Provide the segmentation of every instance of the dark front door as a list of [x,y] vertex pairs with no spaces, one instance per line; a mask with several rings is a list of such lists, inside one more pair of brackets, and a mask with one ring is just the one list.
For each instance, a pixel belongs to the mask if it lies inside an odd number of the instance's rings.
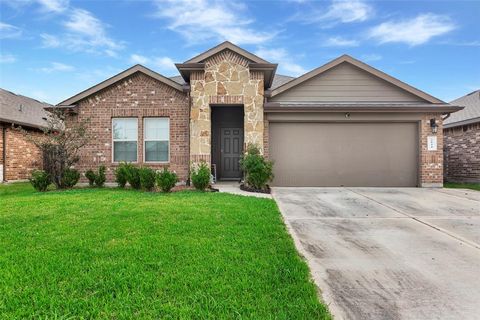
[[232,179],[241,178],[241,171],[239,162],[243,153],[243,128],[221,128],[221,172],[220,177],[224,179]]

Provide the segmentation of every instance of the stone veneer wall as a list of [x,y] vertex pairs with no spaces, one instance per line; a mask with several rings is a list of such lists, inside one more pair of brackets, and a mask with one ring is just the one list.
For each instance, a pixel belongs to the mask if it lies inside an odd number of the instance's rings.
[[[421,187],[439,187],[443,186],[443,144],[442,119],[441,114],[426,114],[422,116],[420,132],[420,159],[419,178]],[[431,129],[429,120],[433,118],[437,119],[436,122],[439,126],[436,134],[437,138],[437,151],[428,151],[427,142],[427,137],[433,135]]]
[[480,122],[466,125],[444,129],[444,153],[445,173],[444,177],[446,181],[455,182],[469,182],[480,183]]
[[[188,141],[189,111],[189,102],[188,95],[173,88],[142,73],[137,73],[81,101],[78,105],[78,115],[72,116],[67,119],[67,123],[81,119],[89,119],[88,130],[91,137],[90,141],[81,151],[81,160],[75,167],[82,173],[82,182],[85,182],[84,172],[89,169],[94,169],[103,164],[107,169],[107,182],[114,182],[114,171],[118,164],[112,162],[112,118],[121,118],[125,117],[136,118],[138,122],[138,135],[137,164],[141,166],[147,166],[157,170],[167,166],[177,173],[181,182],[185,182],[188,178],[189,166]],[[147,117],[168,117],[170,121],[170,163],[154,163],[144,162],[143,155],[143,120]]]
[[250,71],[248,67],[248,60],[226,49],[205,61],[205,69],[201,72],[192,72],[190,79],[191,93],[190,148],[190,159],[194,162],[204,161],[211,162],[211,105],[244,105],[244,144],[257,144],[263,151],[263,141],[264,127],[263,112],[264,90],[264,76],[262,72]]

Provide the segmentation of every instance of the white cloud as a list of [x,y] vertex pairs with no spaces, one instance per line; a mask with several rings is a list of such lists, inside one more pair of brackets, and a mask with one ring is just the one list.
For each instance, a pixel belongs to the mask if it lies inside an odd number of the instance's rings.
[[294,76],[298,76],[307,72],[308,71],[294,61],[293,58],[284,48],[269,49],[261,47],[254,53],[260,57],[264,57],[268,60],[279,64],[279,69],[288,75]]
[[322,44],[323,46],[334,47],[351,47],[358,46],[359,42],[357,40],[342,38],[344,37],[330,37]]
[[391,21],[385,22],[373,28],[369,32],[369,37],[376,39],[381,43],[391,43],[395,42],[400,43],[405,43],[411,46],[419,45],[427,42],[432,38],[449,32],[455,29],[456,27],[449,17],[430,13],[422,14],[412,19],[397,21]]
[[17,61],[17,59],[14,55],[10,54],[8,54],[0,53],[0,63],[4,63],[5,64],[9,63],[13,63]]
[[363,0],[333,0],[328,8],[314,9],[308,8],[308,11],[299,13],[294,19],[309,23],[317,23],[322,22],[327,23],[321,27],[330,27],[338,23],[345,23],[362,22],[371,18],[374,14],[374,8]]
[[130,62],[136,64],[148,65],[160,71],[160,73],[166,73],[171,74],[176,72],[177,70],[175,66],[175,62],[169,57],[147,57],[142,55],[136,54],[132,54],[130,57]]
[[41,34],[42,42],[43,47],[52,48],[62,47],[72,51],[83,51],[91,53],[101,53],[113,57],[117,56],[117,51],[121,50],[124,46],[122,42],[119,42],[109,37],[106,30],[107,26],[90,12],[86,10],[74,8],[69,13],[67,18],[63,23],[66,32],[60,35],[54,35],[45,33]]
[[330,6],[327,12],[323,17],[323,19],[327,19],[338,20],[342,22],[342,23],[361,22],[369,19],[373,12],[373,8],[368,4],[362,1],[358,0],[352,0],[348,1],[342,0],[334,0]]
[[55,48],[61,46],[61,41],[56,36],[48,34],[43,33],[39,35],[42,39],[42,43],[43,47],[50,48]]
[[174,73],[177,71],[176,67],[174,63],[175,63],[171,58],[167,57],[158,57],[154,59],[153,60],[153,64],[160,69],[161,72],[166,73],[170,73],[168,74]]
[[37,0],[37,1],[42,7],[45,11],[49,12],[53,12],[57,13],[65,11],[68,7],[69,5],[69,1],[67,0]]
[[168,28],[183,35],[190,43],[199,43],[203,41],[212,39],[219,40],[228,40],[237,44],[260,44],[273,38],[277,34],[270,32],[262,32],[251,26],[253,21],[243,16],[244,6],[233,2],[220,2],[208,0],[169,0],[165,1],[156,1],[158,8],[156,15],[157,17],[167,19],[169,22]]
[[21,36],[23,31],[19,28],[10,24],[0,22],[0,39],[8,39],[17,38]]
[[366,61],[364,62],[369,62],[381,60],[383,57],[381,55],[377,54],[365,54],[361,56],[361,60]]
[[60,72],[67,72],[75,70],[76,69],[72,66],[65,64],[57,62],[53,62],[47,67],[39,68],[38,71],[45,72],[45,73]]
[[149,58],[146,57],[141,55],[136,54],[132,54],[130,57],[130,62],[136,64],[147,64],[149,62]]

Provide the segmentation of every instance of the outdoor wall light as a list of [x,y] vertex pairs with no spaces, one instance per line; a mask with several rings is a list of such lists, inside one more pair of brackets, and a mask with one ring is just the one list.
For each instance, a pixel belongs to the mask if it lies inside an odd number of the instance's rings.
[[431,120],[430,118],[430,126],[433,134],[436,134],[437,133],[438,125],[437,126],[436,121],[433,117]]

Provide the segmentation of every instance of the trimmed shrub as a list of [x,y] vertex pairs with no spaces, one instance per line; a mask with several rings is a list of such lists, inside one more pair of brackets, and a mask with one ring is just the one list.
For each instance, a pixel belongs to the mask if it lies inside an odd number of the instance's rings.
[[31,177],[29,180],[32,185],[36,191],[38,191],[42,192],[46,191],[48,187],[51,183],[52,182],[50,176],[46,171],[42,170],[34,170],[31,175]]
[[175,187],[175,186],[178,181],[178,177],[176,173],[172,171],[170,171],[165,167],[162,171],[157,173],[156,182],[161,191],[166,193],[170,192],[173,187]]
[[106,172],[106,167],[103,165],[101,165],[98,170],[98,172],[95,176],[95,185],[98,187],[103,187],[105,183],[106,179],[105,170]]
[[265,159],[260,153],[259,148],[255,145],[248,145],[246,154],[243,157],[240,162],[241,166],[245,173],[245,181],[248,186],[254,189],[263,190],[267,189],[267,183],[273,179],[273,162]]
[[124,188],[126,184],[128,181],[128,168],[129,164],[122,162],[115,171],[115,175],[116,181],[118,185],[120,188]]
[[89,170],[85,172],[85,176],[88,180],[89,182],[89,186],[92,187],[93,187],[95,183],[96,175],[93,171],[94,170]]
[[140,173],[140,169],[135,166],[131,164],[126,164],[125,168],[126,170],[127,177],[127,181],[133,189],[140,189],[141,187]]
[[66,187],[67,188],[71,188],[76,185],[80,178],[80,174],[77,170],[69,168],[68,168],[64,170],[62,180],[62,185]]
[[151,191],[155,186],[155,182],[156,174],[154,170],[148,167],[143,167],[139,169],[140,177],[140,181],[142,188],[146,190],[147,191]]
[[210,169],[207,163],[203,161],[197,165],[193,167],[192,166],[191,175],[191,179],[192,183],[197,190],[199,190],[204,191],[208,186],[210,182],[210,178],[211,174]]

